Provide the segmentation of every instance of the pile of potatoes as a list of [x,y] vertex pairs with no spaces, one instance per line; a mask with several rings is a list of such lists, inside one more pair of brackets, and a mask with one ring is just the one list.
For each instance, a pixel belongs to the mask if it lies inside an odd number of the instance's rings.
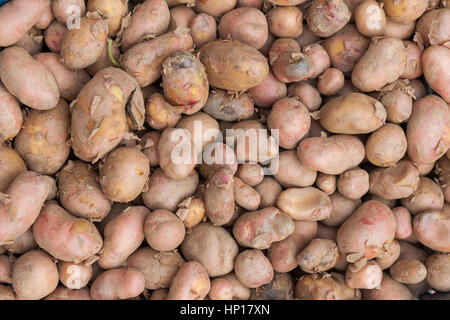
[[[434,298],[450,290],[450,1],[429,0],[10,0],[0,7],[0,300],[31,299],[261,300],[377,300]],[[268,135],[249,138],[254,130],[264,130]]]

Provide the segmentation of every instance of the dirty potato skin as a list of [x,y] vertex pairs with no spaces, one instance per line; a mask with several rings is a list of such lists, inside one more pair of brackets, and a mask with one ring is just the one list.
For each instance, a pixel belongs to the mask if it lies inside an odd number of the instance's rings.
[[422,60],[424,76],[427,82],[434,91],[439,94],[441,98],[445,100],[448,103],[450,103],[450,90],[448,84],[448,79],[450,79],[450,48],[443,46],[431,46],[425,50],[422,56]]
[[365,146],[367,159],[373,164],[380,167],[385,167],[393,165],[403,158],[407,149],[407,141],[406,136],[402,128],[398,125],[390,123],[387,123],[372,133],[367,140]]
[[345,24],[350,20],[351,14],[343,0],[314,0],[308,9],[306,15],[306,21],[311,31],[318,36],[323,37],[328,37],[335,33],[344,27]]
[[204,197],[207,218],[215,225],[220,226],[229,222],[233,215],[235,206],[234,197],[234,183],[233,176],[224,168],[219,170],[209,177],[206,185]]
[[421,16],[426,10],[428,5],[428,1],[416,0],[398,0],[400,1],[392,0],[383,0],[384,7],[383,8],[387,15],[392,21],[400,23],[406,23],[411,22],[415,20]]
[[415,216],[413,220],[413,232],[419,242],[432,249],[433,250],[448,253],[450,252],[450,235],[449,231],[450,225],[450,213],[433,210],[427,210]]
[[194,261],[190,261],[183,264],[173,279],[169,289],[169,292],[167,296],[167,300],[203,300],[210,290],[211,286],[210,280],[207,272],[200,262]]
[[234,121],[243,120],[251,117],[254,113],[254,102],[248,93],[242,93],[236,96],[235,95],[228,94],[226,90],[216,89],[209,94],[207,102],[202,110],[217,120],[230,121]]
[[18,153],[9,146],[5,144],[0,144],[0,192],[5,193],[9,186],[15,178],[23,172],[27,170],[26,166],[23,160]]
[[92,284],[90,290],[90,294],[93,300],[112,300],[127,299],[136,297],[144,291],[145,287],[145,279],[142,273],[136,268],[127,267],[127,268],[107,270],[99,275]]
[[100,14],[104,18],[108,21],[108,35],[115,36],[121,27],[122,19],[127,13],[128,9],[128,5],[127,0],[112,1],[104,0],[89,0],[87,3],[87,11]]
[[194,44],[197,48],[201,47],[205,44],[211,41],[215,41],[217,38],[217,24],[215,19],[211,15],[204,13],[199,13],[190,21],[189,26]]
[[256,288],[267,283],[271,282],[274,276],[274,272],[269,260],[267,258],[262,252],[262,250],[252,249],[242,251],[236,258],[234,265],[234,271],[237,277],[242,284],[249,288]]
[[335,273],[327,274],[329,273],[321,273],[319,274],[310,274],[302,276],[297,283],[295,287],[295,298],[302,300],[361,300],[361,295],[360,291],[346,286],[342,275]]
[[157,209],[149,214],[145,220],[144,227],[145,238],[150,247],[159,251],[171,251],[176,249],[182,242],[185,236],[185,228],[183,222],[173,213],[164,209]]
[[0,84],[0,104],[2,107],[0,111],[0,144],[15,137],[19,132],[23,122],[23,116],[18,102],[16,98],[12,95]]

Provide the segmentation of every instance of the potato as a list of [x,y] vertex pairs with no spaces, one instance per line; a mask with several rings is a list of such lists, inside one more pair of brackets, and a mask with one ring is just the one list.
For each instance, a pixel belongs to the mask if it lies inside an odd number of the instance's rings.
[[196,15],[196,13],[191,8],[184,5],[177,5],[179,6],[172,7],[170,10],[170,22],[169,26],[168,31],[172,31],[181,26],[186,27],[188,27],[193,19]]
[[302,300],[361,300],[361,294],[359,290],[353,289],[347,286],[342,275],[335,273],[327,274],[329,273],[322,273],[318,274],[310,274],[302,276],[297,283],[295,287],[295,298]]
[[264,178],[264,172],[261,166],[257,164],[246,163],[240,165],[236,173],[236,176],[240,178],[243,182],[252,187],[254,187],[262,182]]
[[341,174],[345,171],[358,165],[364,158],[365,153],[364,146],[358,138],[348,135],[335,135],[328,137],[312,137],[303,139],[299,144],[297,148],[297,156],[302,163],[304,165],[312,169],[323,173],[336,175]]
[[328,37],[335,33],[344,27],[345,24],[350,20],[351,14],[343,0],[335,0],[331,1],[327,0],[314,0],[307,10],[306,17],[307,24],[312,32],[318,36],[323,37]]
[[386,25],[384,31],[384,36],[387,37],[397,38],[404,39],[409,39],[414,32],[416,24],[416,23],[417,22],[413,21],[406,23],[398,23],[391,20],[390,20],[388,16],[386,23]]
[[320,221],[330,216],[332,209],[330,200],[327,194],[314,187],[307,187],[303,188],[289,188],[280,193],[277,200],[277,207],[284,212],[294,220],[313,221]]
[[366,261],[377,257],[385,251],[385,247],[391,243],[394,239],[396,225],[395,218],[390,209],[385,205],[378,201],[370,200],[358,207],[346,221],[339,227],[337,235],[336,241],[340,251],[346,258],[348,262],[361,264],[363,267]]
[[236,300],[247,300],[249,299],[251,294],[251,290],[241,283],[237,277],[236,277],[235,273],[232,272],[228,274],[216,279],[222,279],[228,281],[232,286],[232,290],[233,298]]
[[270,3],[274,4],[278,6],[293,6],[299,4],[300,4],[306,1],[307,0],[266,0]]
[[0,192],[4,193],[15,178],[27,170],[26,166],[24,162],[17,152],[12,149],[12,148],[5,144],[1,144],[0,147]]
[[450,90],[448,87],[448,79],[450,78],[450,74],[449,70],[450,66],[450,49],[443,46],[431,46],[425,50],[422,56],[423,71],[425,79],[431,88],[435,91],[448,103],[450,103]]
[[261,8],[263,4],[263,0],[237,0],[237,7],[254,7],[260,9],[262,9]]
[[297,157],[295,150],[288,150],[282,151],[279,155],[279,166],[278,171],[273,173],[275,178],[282,186],[286,188],[297,187],[304,187],[313,185],[315,180],[316,180],[317,172],[308,168],[301,163]]
[[337,183],[337,188],[340,194],[341,194],[349,199],[356,200],[361,198],[365,194],[369,191],[369,174],[365,170],[356,168],[356,169],[347,170],[338,178]]
[[8,257],[7,255],[0,255],[0,283],[6,283],[11,284],[12,282],[11,274],[12,272],[12,268],[13,262],[12,257]]
[[249,93],[252,98],[254,102],[257,106],[267,108],[271,107],[274,103],[287,95],[287,89],[286,85],[275,77],[271,71],[262,83],[254,87],[249,89]]
[[39,214],[39,212],[50,191],[49,186],[49,182],[46,177],[31,171],[24,171],[15,178],[9,186],[5,193],[7,196],[0,204],[0,218],[2,222],[0,229],[0,245],[9,244],[28,230],[35,221]]
[[234,195],[234,199],[237,204],[245,209],[250,211],[257,210],[260,204],[261,197],[258,192],[248,185],[244,183],[240,178],[234,177],[233,191]]
[[90,288],[90,294],[93,300],[112,300],[127,299],[136,297],[144,291],[145,287],[145,279],[142,273],[136,268],[127,267],[127,268],[109,270],[102,273],[95,279]]
[[256,288],[260,286],[271,282],[274,276],[274,272],[269,260],[267,258],[260,250],[253,249],[242,251],[236,258],[234,265],[235,273],[240,282],[249,288]]
[[178,122],[176,127],[178,128],[187,130],[190,134],[191,140],[195,147],[198,152],[201,152],[210,144],[216,139],[219,133],[219,125],[217,121],[213,118],[207,114],[203,112],[196,112],[194,115],[185,116]]
[[45,29],[43,34],[45,43],[51,52],[59,53],[60,51],[60,44],[63,36],[67,29],[65,26],[56,20],[54,20],[49,26],[47,29]]
[[33,27],[25,33],[14,45],[14,46],[21,47],[27,51],[30,55],[33,55],[38,53],[42,50],[43,46],[43,35],[41,30],[35,27]]
[[[374,39],[367,50],[355,66],[352,73],[352,82],[355,87],[364,92],[377,90],[390,83],[394,82],[401,76],[405,69],[407,58],[404,45],[400,39],[385,37],[387,38]],[[391,54],[386,54],[387,51]]]
[[261,195],[260,209],[271,207],[275,207],[278,196],[282,191],[282,187],[276,180],[271,177],[264,177],[263,181],[259,184],[254,187],[257,192]]
[[303,23],[303,16],[302,12],[298,7],[294,6],[286,6],[284,7],[275,7],[268,12],[267,16],[267,20],[270,32],[277,37],[281,37],[296,38],[302,34],[303,28],[302,21]]
[[78,263],[59,261],[58,266],[59,278],[66,288],[74,290],[77,289],[81,289],[87,286],[93,275],[93,270],[92,265],[76,264]]
[[198,261],[191,261],[182,265],[181,267],[173,279],[169,289],[167,300],[203,300],[210,290],[211,286],[210,280],[204,267]]
[[362,290],[363,299],[366,300],[413,300],[412,294],[406,286],[393,280],[387,273],[383,273],[383,277],[378,289],[366,290]]
[[243,93],[236,96],[228,94],[225,90],[216,89],[209,96],[205,106],[202,110],[217,120],[232,121],[236,121],[246,119],[250,117],[254,114],[254,105],[251,97],[247,93]]
[[334,192],[334,193],[330,195],[330,199],[332,208],[331,214],[326,218],[321,221],[324,225],[332,227],[336,227],[340,225],[352,214],[355,209],[361,205],[361,199],[352,200],[343,196],[343,195],[338,192]]
[[199,0],[201,1],[196,1],[194,7],[195,11],[200,12],[206,13],[216,18],[220,16],[234,8],[236,5],[236,0],[224,0],[219,2],[212,0]]
[[[108,55],[108,45],[105,45],[105,46],[100,56],[95,63],[92,64],[85,68],[89,75],[93,76],[99,71],[105,68],[114,66],[110,59]],[[111,45],[111,54],[113,58],[117,61],[118,60],[121,53],[117,42],[113,42]],[[146,100],[146,97],[144,96],[144,100]],[[143,94],[144,95],[144,91]]]
[[24,160],[28,168],[38,173],[52,175],[60,169],[66,161],[69,155],[70,149],[69,139],[70,117],[70,111],[67,103],[61,99],[59,103],[55,108],[45,111],[31,110],[23,123],[22,129],[14,140],[17,151]]
[[85,1],[81,0],[52,0],[52,7],[55,18],[62,24],[65,26],[67,25],[70,26],[77,23],[74,21],[75,16],[81,17],[85,15],[86,9],[85,5]]
[[345,282],[348,287],[356,289],[375,289],[381,284],[383,273],[380,267],[377,262],[371,260],[361,269],[357,271],[353,271],[351,267],[348,267],[345,276]]
[[427,1],[415,0],[403,0],[399,1],[389,0],[383,0],[384,7],[383,8],[389,18],[393,21],[399,23],[407,23],[415,20],[421,16],[426,10],[428,5]]
[[178,210],[176,211],[176,215],[182,220],[185,226],[189,229],[199,224],[203,220],[205,216],[206,210],[205,204],[202,198],[194,197],[189,197],[181,202],[178,206]]
[[201,175],[206,179],[208,179],[219,170],[222,170],[228,174],[233,175],[236,173],[238,166],[236,156],[233,150],[227,145],[220,142],[216,142],[208,145],[204,150],[203,155],[202,162],[199,164],[198,169]]
[[413,220],[413,232],[419,242],[431,249],[436,251],[440,251],[446,253],[450,252],[450,234],[448,229],[450,228],[450,214],[441,211],[433,210],[427,210],[415,216]]
[[152,292],[150,296],[147,300],[167,300],[168,290],[169,289],[157,289]]
[[233,298],[233,287],[231,282],[225,279],[219,278],[218,278],[211,281],[211,288],[209,293],[208,296],[211,300],[232,300]]
[[193,40],[194,45],[198,48],[202,47],[204,45],[209,42],[217,40],[217,24],[215,20],[211,15],[204,13],[200,13],[193,17],[188,26],[191,31],[191,35]]
[[300,140],[305,136],[309,129],[310,125],[310,116],[307,108],[298,100],[291,98],[283,98],[274,103],[267,119],[268,128],[272,130],[276,129],[279,130],[278,142],[280,146],[286,149],[294,149]]
[[308,78],[315,79],[330,67],[330,59],[325,49],[318,43],[313,43],[303,48],[303,53],[306,57],[311,63],[313,67],[313,74]]
[[87,5],[87,10],[90,12],[97,13],[104,19],[108,20],[108,36],[115,36],[121,27],[122,23],[122,18],[127,14],[128,10],[128,1],[124,0],[115,1],[103,0],[88,0]]
[[356,25],[359,32],[365,36],[370,37],[383,35],[384,29],[386,25],[386,15],[382,7],[379,3],[374,0],[367,0],[360,3],[354,12]]
[[438,9],[429,11],[424,14],[418,20],[416,26],[416,31],[420,36],[419,41],[423,41],[427,45],[436,45],[443,44],[450,40],[449,34],[450,24],[448,23],[450,15],[450,11],[448,5],[447,8]]
[[317,87],[321,94],[330,96],[336,94],[343,88],[344,84],[344,76],[342,72],[338,69],[334,68],[328,68],[320,75],[318,80]]
[[449,254],[439,253],[435,253],[427,259],[425,264],[427,271],[426,281],[433,289],[445,292],[450,290],[450,270],[449,266],[450,256]]
[[168,103],[166,99],[162,94],[158,93],[153,93],[148,99],[146,103],[146,121],[153,129],[158,130],[164,129],[170,127],[174,127],[182,117],[181,110],[172,105]]
[[388,268],[399,258],[401,251],[401,247],[398,241],[394,239],[384,252],[382,253],[375,259],[377,263],[378,263],[382,270],[384,270]]
[[289,86],[288,91],[289,95],[299,100],[308,110],[308,111],[313,112],[318,110],[322,103],[322,99],[320,94],[318,90],[314,87],[304,81],[299,82],[294,82]]
[[407,40],[403,41],[405,47],[407,59],[406,65],[405,69],[400,78],[411,79],[417,78],[422,75],[423,71],[422,64],[422,54],[423,52],[415,42]]
[[29,228],[27,231],[18,237],[14,239],[14,241],[3,246],[5,250],[9,253],[17,255],[21,255],[29,251],[37,248],[37,244],[34,239],[34,234],[33,236],[32,228]]
[[334,267],[338,261],[339,253],[336,243],[332,240],[326,239],[315,238],[295,257],[300,267],[304,272],[311,273],[317,273],[326,271]]
[[204,197],[207,217],[213,224],[219,226],[228,223],[232,217],[234,210],[234,185],[233,176],[225,169],[220,169],[210,176],[207,182]]
[[313,33],[311,31],[306,23],[303,23],[302,28],[302,32],[300,36],[296,38],[296,40],[301,47],[303,47],[317,42],[321,40],[321,38]]
[[[269,72],[269,66],[264,56],[252,47],[237,41],[220,40],[206,43],[199,51],[199,57],[206,69],[209,81],[211,86],[231,91],[244,91],[263,82]],[[234,59],[234,56],[240,56],[239,62]]]
[[98,72],[83,88],[71,108],[72,116],[71,126],[72,146],[75,154],[79,159],[90,162],[95,162],[117,146],[125,136],[129,136],[128,127],[139,130],[143,128],[144,116],[145,112],[142,94],[135,80],[125,72],[117,68],[109,67]]
[[294,288],[295,286],[293,277],[288,273],[275,273],[273,279],[270,283],[266,284],[254,289],[252,289],[250,299],[253,300],[293,300],[294,296]]
[[69,289],[65,287],[61,286],[59,286],[49,295],[43,300],[93,300],[90,296],[89,288],[86,287],[82,289]]
[[142,147],[142,151],[147,158],[148,158],[150,167],[157,167],[159,164],[159,155],[157,149],[158,144],[160,136],[160,133],[157,131],[150,131],[145,134],[141,137],[140,146]]
[[427,270],[425,266],[421,262],[417,260],[413,260],[399,259],[390,267],[390,274],[394,280],[400,283],[409,284],[416,284],[424,280],[427,274]]
[[410,212],[404,207],[397,207],[393,209],[392,210],[396,220],[396,231],[395,238],[398,239],[406,239],[411,236],[412,232],[412,220]]
[[420,177],[419,185],[415,190],[410,196],[406,198],[401,200],[402,205],[405,207],[414,215],[427,210],[442,210],[444,203],[444,196],[442,190],[437,183],[430,179],[426,177]]
[[157,209],[148,215],[146,219],[145,218],[144,229],[145,237],[148,244],[154,249],[160,251],[171,251],[177,248],[183,240],[185,235],[185,230],[184,225],[180,219],[176,215],[169,211],[164,209]]
[[21,128],[23,122],[23,118],[22,111],[18,102],[16,98],[12,95],[0,84],[0,104],[2,107],[0,111],[0,142],[2,143],[15,137],[19,132]]
[[324,40],[323,45],[329,56],[329,58],[333,67],[338,69],[345,73],[350,73],[353,69],[355,65],[360,59],[368,48],[370,42],[367,38],[360,34],[353,24],[348,24],[341,30]]
[[399,124],[400,123],[405,122],[410,118],[412,111],[412,96],[408,88],[400,88],[398,89],[394,89],[390,91],[382,93],[381,102],[384,106],[386,110],[387,116],[387,120],[391,122]]

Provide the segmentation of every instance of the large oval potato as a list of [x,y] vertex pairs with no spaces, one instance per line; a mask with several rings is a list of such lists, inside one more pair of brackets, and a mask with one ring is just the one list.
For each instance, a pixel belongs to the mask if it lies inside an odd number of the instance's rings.
[[327,194],[316,188],[312,187],[306,187],[304,188],[289,188],[280,193],[277,200],[277,207],[295,220],[310,221],[317,221],[322,220],[330,216],[332,209],[330,200]]
[[139,296],[145,290],[145,279],[142,273],[136,268],[127,267],[120,269],[113,269],[103,272],[95,279],[90,288],[90,294],[93,300],[112,300],[127,299]]

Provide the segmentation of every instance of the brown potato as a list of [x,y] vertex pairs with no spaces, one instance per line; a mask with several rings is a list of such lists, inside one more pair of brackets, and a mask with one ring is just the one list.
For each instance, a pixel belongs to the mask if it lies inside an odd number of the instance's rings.
[[243,182],[252,187],[254,187],[262,182],[264,178],[264,172],[261,166],[257,164],[246,163],[240,165],[236,173],[236,176],[240,178]]
[[417,43],[407,40],[403,41],[405,47],[407,59],[406,65],[405,69],[400,78],[411,79],[417,78],[421,76],[423,72],[422,63],[422,56],[423,50],[419,47]]
[[400,23],[407,23],[415,20],[421,16],[425,11],[427,9],[428,3],[427,1],[415,0],[402,0],[398,1],[392,0],[383,0],[384,7],[383,8],[387,15],[392,21]]
[[330,195],[330,199],[332,208],[331,214],[326,218],[321,221],[324,225],[331,227],[337,227],[343,223],[353,212],[355,209],[361,205],[361,199],[352,200],[345,197],[338,192],[334,192],[334,193]]
[[113,269],[103,272],[95,279],[90,288],[90,294],[93,300],[110,300],[127,299],[139,296],[145,290],[145,279],[142,273],[136,268],[127,267],[122,269]]
[[427,45],[434,45],[443,44],[449,40],[450,40],[449,34],[450,24],[448,23],[450,15],[450,9],[449,11],[448,0],[447,2],[447,7],[445,8],[433,10],[426,12],[423,16],[418,19],[416,26],[417,33],[420,35],[419,41],[423,41]]
[[171,283],[167,297],[167,300],[202,300],[206,297],[210,290],[211,286],[210,280],[207,272],[203,266],[198,261],[190,261],[183,264],[174,277]]
[[442,190],[438,184],[432,180],[426,177],[420,177],[420,180],[418,186],[412,194],[408,197],[401,200],[402,205],[405,207],[414,215],[427,210],[442,210],[444,203],[444,196]]
[[87,9],[89,12],[98,13],[102,18],[107,20],[108,24],[108,36],[115,36],[120,29],[122,24],[122,20],[128,12],[128,7],[127,2],[129,1],[124,0],[114,1],[114,2],[102,0],[88,0],[87,5]]
[[344,74],[339,69],[335,68],[328,68],[319,76],[317,86],[319,92],[323,95],[331,96],[336,94],[343,88],[344,84]]
[[427,274],[426,281],[433,289],[445,292],[450,290],[450,262],[450,255],[442,253],[435,253],[426,260],[425,266],[426,264]]
[[87,265],[79,263],[68,262],[60,261],[58,264],[58,268],[59,278],[66,288],[74,290],[77,289],[81,289],[86,287],[91,279],[93,274],[93,270],[92,265]]
[[261,197],[258,192],[248,185],[244,183],[240,178],[234,177],[234,183],[233,187],[234,199],[237,204],[246,210],[251,211],[257,210],[260,204]]
[[390,20],[388,16],[386,23],[386,25],[384,31],[384,36],[388,37],[397,38],[404,39],[402,40],[408,39],[411,37],[415,30],[416,23],[417,22],[413,21],[406,23],[398,23],[391,20]]
[[65,26],[68,25],[76,24],[75,20],[75,16],[80,16],[80,17],[84,16],[86,12],[85,1],[81,0],[52,0],[52,7],[55,18],[62,24]]
[[211,288],[209,293],[208,296],[211,300],[232,300],[233,298],[233,287],[231,282],[225,279],[219,278],[218,278],[211,281]]
[[313,72],[309,78],[311,79],[315,79],[327,69],[330,67],[330,60],[328,55],[325,49],[318,43],[313,43],[303,48],[302,52],[305,56],[311,63],[313,68]]
[[294,296],[294,288],[295,286],[294,279],[291,274],[287,273],[275,273],[273,280],[269,283],[261,286],[257,288],[251,290],[251,294],[250,299],[253,300],[293,300]]
[[0,161],[1,165],[0,170],[0,192],[5,193],[9,186],[16,177],[23,172],[27,170],[26,166],[24,162],[17,152],[15,151],[9,146],[5,144],[0,144]]
[[423,71],[425,79],[431,88],[437,93],[448,103],[450,103],[450,90],[448,87],[448,80],[450,77],[450,49],[446,47],[442,46],[431,46],[425,50],[422,56]]
[[151,94],[146,103],[146,121],[153,129],[158,130],[164,129],[170,127],[175,127],[178,122],[182,117],[181,112],[178,108],[169,104],[164,96],[157,92],[152,94]]
[[248,92],[257,106],[267,108],[271,107],[274,103],[287,95],[287,89],[286,85],[275,77],[271,71],[262,83],[252,88],[250,88]]
[[61,286],[58,286],[52,293],[46,297],[45,298],[44,300],[92,300],[91,296],[90,295],[89,288],[86,287],[82,289],[69,289],[65,287]]
[[407,147],[406,135],[401,127],[395,124],[387,123],[372,133],[369,137],[366,143],[366,157],[371,163],[377,166],[386,167],[394,165],[405,155]]
[[400,243],[396,240],[394,239],[387,247],[385,251],[382,253],[375,259],[377,263],[378,263],[382,270],[384,270],[390,267],[399,257],[401,252],[401,248]]
[[387,120],[391,122],[399,124],[400,123],[405,122],[410,118],[412,110],[412,98],[413,96],[411,90],[406,87],[402,87],[386,92],[382,93],[380,102],[384,105],[387,115]]
[[318,273],[326,271],[332,268],[336,265],[339,256],[339,252],[338,248],[336,244],[333,240],[325,239],[315,238],[295,257],[300,267],[304,272],[311,273]]
[[219,17],[232,9],[236,6],[236,0],[223,0],[219,2],[212,0],[201,0],[195,2],[194,9],[198,12],[203,12],[209,14],[215,18]]
[[335,192],[337,187],[336,184],[337,180],[335,175],[331,175],[327,174],[319,173],[315,182],[316,186],[321,190],[326,193],[326,194],[331,195]]
[[404,207],[397,207],[392,209],[392,211],[395,217],[396,221],[396,226],[397,224],[395,238],[398,239],[406,239],[411,236],[412,232],[412,219],[409,210]]
[[159,251],[171,251],[177,248],[182,242],[185,236],[185,228],[183,223],[176,215],[169,211],[164,209],[157,209],[149,214],[145,220],[144,229],[146,241],[150,246],[152,248]]
[[[186,129],[190,134],[191,140],[195,147],[198,152],[201,152],[210,144],[216,139],[219,133],[219,125],[217,121],[213,118],[207,114],[203,112],[196,112],[195,114],[183,117],[177,124],[176,128]],[[195,136],[199,134],[202,136]]]
[[206,179],[208,179],[219,170],[222,170],[228,174],[233,175],[236,173],[238,166],[236,156],[233,150],[226,144],[220,142],[212,143],[206,147],[203,153],[202,163],[199,164],[198,169],[200,174]]
[[386,25],[386,15],[381,5],[377,1],[373,0],[367,0],[360,3],[354,12],[356,25],[359,32],[365,36],[370,37],[382,35],[384,33],[384,29]]
[[357,271],[352,270],[352,268],[348,267],[345,274],[345,282],[348,287],[356,289],[375,289],[380,286],[382,280],[383,274],[382,270],[376,261],[371,260],[367,262],[367,263],[364,267]]
[[302,21],[303,23],[303,16],[302,12],[298,7],[294,6],[286,6],[284,7],[275,7],[269,11],[267,15],[267,19],[270,32],[277,37],[281,37],[296,38],[302,34],[303,28]]
[[35,27],[33,27],[25,33],[14,45],[15,46],[21,47],[27,51],[30,55],[34,55],[38,53],[42,50],[44,41],[44,38],[41,30]]
[[0,103],[2,107],[0,111],[0,144],[15,137],[19,132],[21,128],[23,122],[23,118],[22,111],[18,102],[14,96],[12,95],[0,84]]
[[[108,45],[105,45],[105,46],[100,56],[96,61],[96,62],[92,64],[85,68],[89,75],[93,77],[99,71],[105,68],[114,66],[110,59],[108,55]],[[121,53],[117,42],[113,42],[111,46],[111,54],[113,58],[117,61],[118,60]],[[145,95],[143,99],[146,99]]]
[[450,225],[450,214],[444,212],[432,210],[427,210],[415,216],[413,220],[413,232],[419,242],[431,249],[436,251],[440,251],[446,253],[450,253],[450,235],[449,231]]
[[289,95],[297,99],[304,105],[305,105],[309,112],[313,112],[318,110],[322,104],[322,98],[318,90],[314,87],[305,81],[295,82],[289,86],[288,91]]
[[369,175],[366,171],[362,169],[357,168],[355,169],[347,170],[338,178],[337,183],[337,188],[340,194],[341,194],[349,199],[356,200],[362,198],[369,190]]
[[366,300],[413,300],[413,296],[407,286],[397,282],[390,277],[387,273],[383,273],[383,277],[381,282],[379,288],[370,290],[362,290],[363,299]]
[[297,283],[295,287],[295,298],[302,300],[361,300],[361,294],[359,290],[348,287],[345,283],[344,277],[337,273],[322,273],[318,274],[310,274],[302,276]]
[[215,19],[211,15],[204,13],[199,13],[190,21],[189,26],[194,45],[198,48],[202,47],[204,45],[209,42],[217,40],[217,24]]
[[[335,33],[344,27],[345,24],[350,20],[351,14],[343,0],[335,0],[331,1],[327,0],[314,0],[308,8],[306,15],[306,21],[311,31],[318,36],[323,37],[328,37]],[[331,19],[328,17],[334,17]]]
[[296,155],[296,153],[293,149],[280,152],[278,160],[279,162],[278,167],[279,165],[278,171],[273,173],[275,178],[284,188],[297,187],[301,187],[312,186],[316,180],[317,172],[308,168],[301,163]]
[[3,246],[4,250],[5,250],[9,253],[17,255],[21,255],[29,251],[37,248],[37,244],[34,239],[34,234],[33,236],[32,228],[29,228],[27,231],[18,237],[14,239],[14,241]]
[[272,266],[266,256],[260,250],[253,249],[242,251],[236,258],[234,265],[235,273],[240,282],[249,288],[255,288],[268,283],[271,282],[274,276],[274,272]]
[[427,274],[427,270],[425,266],[421,262],[417,260],[413,260],[399,259],[390,267],[390,274],[392,278],[396,281],[400,283],[409,284],[415,284],[419,283],[425,279]]
[[282,187],[274,178],[270,177],[264,177],[261,183],[255,186],[255,190],[261,195],[260,209],[271,207],[275,207],[278,196],[282,191]]
[[206,104],[202,110],[214,118],[218,120],[229,121],[236,121],[246,119],[250,117],[254,114],[254,104],[249,94],[245,93],[237,95],[232,95],[228,94],[225,90],[216,89],[209,94]]

